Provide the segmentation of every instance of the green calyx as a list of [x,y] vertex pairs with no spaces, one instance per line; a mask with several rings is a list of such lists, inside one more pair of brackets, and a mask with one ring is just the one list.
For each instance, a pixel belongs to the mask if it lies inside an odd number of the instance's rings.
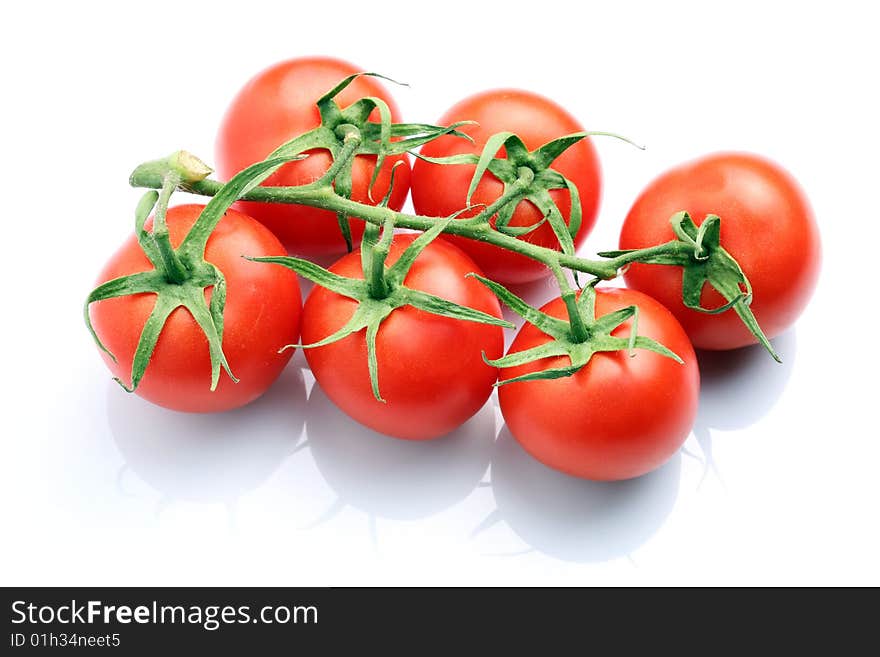
[[[569,313],[569,321],[550,316],[533,307],[500,285],[476,274],[471,274],[494,292],[505,305],[553,339],[548,342],[520,352],[510,353],[496,360],[483,358],[488,364],[502,368],[519,366],[546,358],[566,356],[570,359],[570,366],[544,369],[497,382],[496,386],[522,381],[556,379],[571,376],[586,366],[595,353],[627,350],[634,356],[633,350],[640,349],[654,352],[682,363],[681,357],[653,339],[638,334],[638,307],[633,305],[599,317],[595,316],[596,279],[582,289],[579,297],[570,289],[563,290],[563,298]],[[612,332],[628,320],[632,320],[630,335],[626,337],[613,336]]]
[[[480,155],[462,154],[436,158],[414,154],[424,160],[436,164],[475,164],[476,168],[467,192],[466,203],[470,207],[472,197],[487,170],[503,183],[503,192],[500,198],[479,215],[479,219],[486,221],[496,216],[495,229],[504,234],[516,237],[533,231],[546,222],[550,224],[564,254],[573,255],[575,250],[573,239],[581,226],[582,210],[579,193],[575,184],[560,173],[551,168],[552,163],[570,147],[589,136],[606,135],[632,142],[620,136],[605,132],[579,132],[553,140],[532,151],[528,150],[521,138],[510,132],[499,132],[488,139]],[[509,226],[518,204],[524,200],[531,202],[543,215],[543,220],[531,225],[522,227]],[[563,189],[569,193],[571,208],[568,225],[549,191]],[[505,149],[506,157],[495,157],[501,148]]]
[[304,349],[316,348],[336,342],[365,329],[369,372],[373,395],[379,402],[384,402],[380,390],[376,341],[381,325],[397,307],[411,306],[432,314],[478,323],[514,328],[510,323],[481,311],[454,303],[450,301],[403,285],[405,278],[419,254],[437,237],[454,217],[450,217],[418,236],[391,266],[385,265],[393,238],[394,214],[389,212],[388,219],[382,228],[367,223],[361,245],[361,257],[364,279],[343,277],[306,260],[293,257],[275,257],[251,258],[256,261],[281,265],[325,288],[358,302],[358,306],[351,318],[337,331],[314,343],[299,345]]
[[[116,363],[116,358],[100,340],[91,322],[89,308],[92,303],[129,295],[150,293],[156,295],[155,304],[143,328],[133,357],[130,386],[118,378],[114,379],[128,392],[134,392],[142,380],[166,321],[173,311],[181,307],[185,308],[203,331],[207,339],[212,371],[210,389],[215,390],[218,385],[221,367],[236,383],[222,348],[226,285],[225,277],[218,268],[203,258],[208,238],[231,204],[286,163],[302,157],[298,155],[278,157],[255,164],[235,176],[206,206],[180,245],[175,249],[171,244],[165,219],[171,194],[178,186],[199,181],[211,171],[197,159],[180,151],[167,158],[141,165],[131,176],[153,176],[162,181],[160,192],[150,191],[141,198],[135,213],[135,231],[139,245],[153,266],[152,270],[120,277],[101,284],[88,295],[84,307],[84,320],[98,347]],[[146,219],[155,208],[152,231],[145,229]],[[206,289],[211,289],[210,301],[205,300]]]
[[[392,123],[391,110],[385,101],[377,97],[364,97],[343,109],[336,103],[336,97],[356,79],[361,76],[377,77],[393,82],[390,78],[374,73],[357,73],[344,79],[317,101],[321,122],[320,126],[280,146],[269,157],[297,154],[316,149],[327,150],[334,163],[316,184],[332,184],[335,194],[346,199],[351,198],[353,188],[352,169],[355,155],[375,156],[376,160],[369,188],[369,196],[372,201],[372,190],[385,161],[390,156],[401,155],[445,134],[471,139],[456,129],[472,122],[461,122],[448,126],[408,123]],[[346,212],[336,212],[342,237],[349,252],[353,248],[349,217]],[[378,110],[379,122],[372,121],[369,117]]]
[[[687,212],[681,211],[672,216],[670,222],[677,239],[664,245],[651,249],[602,252],[600,256],[648,264],[662,264],[680,266],[683,272],[682,285],[682,298],[685,306],[699,312],[710,314],[717,314],[733,309],[752,334],[777,362],[781,360],[761,328],[750,308],[752,297],[751,284],[738,263],[720,244],[721,217],[709,214],[698,228]],[[707,283],[725,299],[726,303],[716,308],[705,308],[701,303],[702,292]]]

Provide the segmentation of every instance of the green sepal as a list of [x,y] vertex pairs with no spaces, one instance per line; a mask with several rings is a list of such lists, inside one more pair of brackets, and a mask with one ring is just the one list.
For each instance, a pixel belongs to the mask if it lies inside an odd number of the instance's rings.
[[[391,149],[391,126],[392,122],[390,106],[383,100],[376,97],[367,97],[359,100],[351,107],[354,107],[360,103],[367,107],[371,106],[379,111],[380,117],[378,147],[378,151],[376,154],[376,160],[368,187],[368,198],[372,200],[372,190],[383,165]],[[365,113],[368,118],[370,113],[369,111]],[[344,117],[347,110],[343,110]]]
[[573,239],[577,234],[581,228],[583,214],[579,191],[576,185],[568,179],[563,177],[564,184],[569,193],[570,203],[570,209],[568,227],[568,233]]
[[152,237],[144,228],[146,221],[159,199],[159,193],[155,191],[148,191],[140,200],[136,209],[135,216],[135,232],[136,238],[140,246],[151,263],[155,267],[161,267],[162,259],[161,255]]
[[477,154],[466,153],[437,157],[427,156],[418,152],[409,153],[417,158],[432,164],[445,165],[472,164],[477,164],[480,158]]
[[[490,365],[501,368],[520,366],[547,358],[567,356],[570,362],[570,366],[544,369],[497,382],[496,386],[522,381],[555,379],[570,376],[582,369],[596,353],[623,350],[631,352],[635,349],[648,350],[683,363],[682,359],[668,348],[652,339],[638,334],[638,306],[630,306],[595,318],[595,281],[584,288],[570,312],[577,312],[584,334],[583,339],[578,339],[571,323],[551,316],[531,306],[499,284],[475,274],[470,274],[492,290],[505,305],[552,339],[548,342],[524,351],[509,353],[498,359],[483,359]],[[632,318],[632,325],[628,339],[610,335],[614,330]]]
[[[225,370],[228,376],[237,384],[238,380],[231,371],[222,347],[223,321],[223,308],[225,304],[225,281],[221,273],[215,267],[216,277],[213,287],[215,291],[219,287],[223,289],[220,308],[209,308],[205,306],[203,288],[195,290],[196,298],[188,300],[183,303],[204,333],[208,341],[212,372],[210,390],[214,391],[218,385],[221,367]],[[219,318],[219,325],[215,322]]]
[[497,297],[515,313],[533,325],[546,334],[554,338],[561,339],[569,335],[569,324],[565,321],[546,314],[532,306],[500,284],[475,273],[471,273],[467,275],[476,279],[491,290]]
[[488,364],[492,366],[502,368],[519,366],[542,359],[547,358],[565,356],[569,354],[568,350],[556,340],[555,340],[518,352],[509,353],[502,357],[497,359],[489,359],[483,353],[483,360]]
[[520,138],[511,132],[500,132],[489,137],[477,161],[475,170],[468,188],[466,198],[466,204],[471,205],[471,199],[486,171],[497,153],[503,146],[507,146],[509,141],[508,152],[513,151],[519,153],[526,148]]
[[319,127],[296,137],[282,144],[269,154],[266,159],[288,156],[297,156],[301,159],[308,157],[306,151],[321,149],[329,150],[338,146],[339,141],[334,132],[324,126]]
[[138,386],[144,374],[165,323],[170,315],[180,304],[179,300],[174,299],[167,296],[158,295],[152,311],[145,323],[138,342],[133,359],[131,375],[131,383],[128,387],[120,378],[114,377],[115,381],[129,393],[133,393]]
[[562,153],[575,144],[588,137],[599,136],[611,137],[625,142],[644,151],[644,147],[624,136],[614,133],[602,131],[583,131],[561,137],[544,144],[533,153],[533,157],[538,168],[548,168],[552,162],[558,158]]
[[546,169],[564,152],[573,145],[587,137],[587,133],[576,133],[558,138],[546,143],[534,151],[532,157],[538,169]]
[[382,322],[392,311],[390,310],[378,321],[371,322],[366,328],[366,341],[368,360],[368,369],[371,385],[371,389],[376,400],[382,403],[386,403],[384,399],[381,395],[379,387],[378,366],[377,349],[376,345],[378,332]]
[[597,253],[599,257],[614,259],[626,258],[626,262],[622,266],[635,262],[646,264],[655,264],[679,266],[686,266],[691,260],[691,254],[680,250],[672,250],[668,247],[679,246],[680,242],[674,241],[661,245],[661,252],[653,252],[649,249],[610,250]]
[[534,230],[538,227],[539,223],[543,223],[547,220],[545,216],[540,222],[524,227],[511,227],[510,224],[516,209],[517,205],[513,203],[507,203],[500,208],[496,215],[495,229],[502,233],[514,236],[518,233],[525,234]]
[[515,325],[507,321],[484,312],[465,306],[460,305],[434,295],[401,286],[396,289],[391,295],[395,302],[399,301],[401,305],[409,305],[434,315],[438,315],[461,320],[513,329]]
[[383,147],[379,132],[375,123],[366,123],[361,130],[364,141],[360,152],[376,155],[398,155],[412,152],[412,149],[417,148],[442,136],[447,135],[472,141],[474,141],[465,133],[456,129],[461,126],[472,122],[458,122],[447,126],[436,126],[424,124],[391,124],[390,129],[391,139],[400,135],[408,135],[404,138],[389,142]]
[[[432,124],[418,123],[410,123],[392,124],[391,129],[391,137],[410,137],[422,135],[428,133],[441,132],[444,134],[450,134],[455,133],[454,136],[461,137],[473,143],[473,139],[466,133],[457,131],[457,128],[468,125],[475,125],[475,121],[459,121],[447,126],[441,126]],[[369,131],[377,126],[373,123],[366,125],[363,132],[365,139],[376,139],[377,137]]]
[[[330,102],[340,93],[359,77],[375,77],[392,83],[401,86],[409,86],[405,83],[399,82],[381,74],[373,72],[358,72],[345,78],[338,83],[330,90],[318,99],[317,104],[323,115],[324,110],[331,111],[339,106],[334,102]],[[361,120],[365,120],[371,112],[367,112],[366,116]]]
[[[510,226],[509,223],[512,218],[513,212],[515,209],[512,204],[502,207],[498,214],[499,224],[504,218],[504,224],[500,226],[496,224],[495,229],[500,233],[514,237],[520,237],[528,234],[534,231],[547,222],[548,218],[546,216],[534,223],[524,226]],[[509,206],[510,209],[508,213],[507,211]]]
[[320,286],[328,289],[338,294],[357,300],[361,299],[366,293],[366,280],[343,277],[307,260],[291,256],[253,257],[245,256],[246,260],[280,265],[295,272],[300,276]]
[[[225,280],[221,272],[210,263],[203,263],[203,267],[193,278],[179,284],[168,282],[163,273],[157,270],[139,273],[111,280],[98,287],[88,296],[84,309],[84,315],[87,326],[97,345],[116,363],[116,358],[99,339],[91,323],[88,310],[91,303],[108,299],[135,294],[151,293],[156,295],[155,304],[143,327],[133,359],[129,385],[118,378],[114,378],[127,392],[134,392],[145,374],[160,335],[170,314],[179,307],[185,307],[206,336],[212,368],[210,390],[215,390],[219,382],[220,369],[224,369],[234,382],[239,381],[232,373],[222,349],[223,315],[226,294]],[[206,304],[204,291],[206,287],[212,287],[211,304]]]
[[[634,262],[678,266],[682,268],[682,303],[692,310],[708,314],[718,314],[732,309],[756,339],[778,363],[782,361],[761,328],[750,308],[753,295],[751,283],[736,260],[721,245],[720,227],[722,219],[716,215],[709,214],[698,228],[686,211],[680,211],[669,219],[676,240],[645,249],[620,250],[600,252],[599,256],[612,259],[618,268]],[[717,307],[704,307],[701,300],[703,289],[707,284],[714,289],[725,299],[725,303]]]
[[572,233],[570,233],[569,228],[558,207],[550,196],[548,191],[543,190],[537,193],[527,196],[527,199],[533,203],[547,220],[551,227],[560,245],[562,252],[566,254],[573,255],[575,250]]
[[108,355],[114,363],[117,362],[116,356],[103,344],[96,332],[91,321],[89,310],[90,305],[95,302],[118,297],[144,293],[154,293],[157,287],[164,283],[164,277],[160,272],[155,271],[142,272],[110,280],[100,285],[89,294],[84,304],[83,312],[86,326],[99,349]]

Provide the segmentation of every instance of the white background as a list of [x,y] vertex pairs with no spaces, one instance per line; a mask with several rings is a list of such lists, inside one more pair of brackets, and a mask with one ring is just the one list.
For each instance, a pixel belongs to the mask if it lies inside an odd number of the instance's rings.
[[[3,335],[0,573],[1,584],[241,584],[268,585],[387,584],[880,584],[878,513],[877,302],[872,286],[880,237],[876,21],[866,14],[869,3],[723,3],[415,3],[167,3],[13,3],[0,25]],[[732,148],[760,152],[786,165],[805,186],[817,212],[824,243],[824,269],[815,298],[795,329],[775,341],[786,363],[779,367],[755,349],[706,360],[698,424],[679,457],[644,480],[611,486],[575,481],[530,462],[503,430],[491,405],[450,439],[415,445],[367,434],[336,413],[301,371],[301,355],[262,401],[221,418],[184,416],[155,408],[115,387],[81,323],[81,304],[102,264],[129,232],[138,192],[126,186],[133,165],[184,147],[212,161],[215,129],[230,98],[251,75],[277,60],[305,54],[331,54],[412,84],[393,91],[408,121],[432,121],[463,96],[486,88],[515,85],[544,93],[570,109],[590,129],[618,131],[648,145],[644,153],[610,140],[598,142],[607,184],[598,225],[582,252],[614,247],[620,223],[637,192],[663,169],[706,152]]]

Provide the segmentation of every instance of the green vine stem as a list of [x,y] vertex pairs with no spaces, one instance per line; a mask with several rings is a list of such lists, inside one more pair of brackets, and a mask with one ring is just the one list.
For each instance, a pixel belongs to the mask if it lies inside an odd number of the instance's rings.
[[[639,261],[642,256],[684,256],[693,253],[693,247],[676,240],[634,253],[628,253],[605,260],[590,260],[524,241],[496,230],[486,223],[484,211],[475,217],[453,221],[446,226],[443,233],[461,236],[501,247],[543,263],[550,267],[554,264],[606,280],[616,278],[619,269],[630,263]],[[291,187],[255,187],[242,196],[241,200],[302,205],[324,209],[354,217],[380,227],[392,212],[396,228],[426,231],[445,218],[415,215],[361,203],[338,196],[330,184],[313,184]],[[204,196],[214,196],[223,189],[223,183],[209,179],[194,183],[181,183],[180,190]],[[131,177],[131,186],[156,189],[162,187],[155,179],[136,170]]]

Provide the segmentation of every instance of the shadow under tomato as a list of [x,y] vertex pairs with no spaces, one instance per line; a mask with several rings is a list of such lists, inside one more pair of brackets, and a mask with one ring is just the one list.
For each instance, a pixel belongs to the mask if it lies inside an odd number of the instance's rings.
[[790,379],[797,351],[796,329],[792,328],[771,341],[783,360],[778,364],[761,346],[756,345],[729,351],[698,351],[697,355],[701,374],[700,402],[693,432],[703,453],[702,459],[704,466],[703,482],[710,470],[723,482],[718,466],[713,458],[712,443],[713,430],[727,431],[745,428],[754,424],[771,411],[782,395]]
[[628,555],[650,538],[664,522],[673,508],[678,495],[681,469],[681,457],[678,452],[661,468],[639,478],[617,482],[594,482],[573,477],[551,469],[533,458],[522,448],[505,427],[498,438],[491,466],[491,485],[497,508],[474,532],[475,536],[501,520],[534,550],[565,561],[578,562],[600,562]]
[[436,514],[464,499],[476,488],[487,469],[492,452],[495,429],[492,408],[487,404],[466,423],[446,436],[426,441],[409,441],[386,436],[360,425],[336,408],[316,383],[308,399],[306,427],[307,444],[318,469],[328,485],[338,496],[336,503],[313,522],[312,526],[325,522],[348,505],[369,514],[371,521],[376,517],[403,520],[415,520]]
[[701,351],[697,353],[701,376],[700,405],[698,413],[698,424],[716,429],[735,429],[750,426],[770,411],[781,396],[790,378],[797,351],[796,329],[791,329],[772,341],[775,348],[782,358],[782,363],[775,362],[759,344],[730,351]]
[[108,421],[115,443],[126,462],[118,477],[120,490],[124,495],[128,477],[133,474],[161,494],[160,509],[175,501],[208,503],[221,502],[232,504],[245,493],[256,488],[270,477],[294,450],[303,430],[306,391],[301,369],[289,366],[264,395],[245,407],[218,414],[193,414],[170,411],[123,392],[114,383],[108,394]]

